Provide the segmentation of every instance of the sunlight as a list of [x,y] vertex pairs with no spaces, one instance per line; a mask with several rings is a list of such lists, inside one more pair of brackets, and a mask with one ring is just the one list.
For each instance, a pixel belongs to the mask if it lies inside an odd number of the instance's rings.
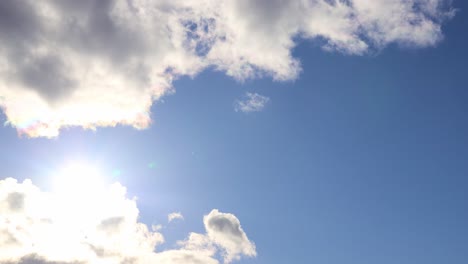
[[[57,171],[52,180],[51,207],[53,210],[49,215],[55,227],[60,232],[51,232],[49,235],[55,238],[56,241],[86,241],[87,236],[99,222],[103,215],[107,213],[110,208],[105,208],[103,205],[107,198],[109,193],[110,187],[105,181],[103,176],[97,167],[85,162],[75,161],[67,164]],[[60,249],[68,255],[72,254],[73,249]],[[55,245],[51,248],[60,248],[60,245]],[[70,230],[70,226],[75,227]]]
[[[75,162],[68,164],[58,171],[53,180],[53,188],[55,192],[68,197],[70,196],[82,198],[85,196],[93,196],[104,190],[105,188],[104,180],[98,169],[96,167],[86,163],[80,162]],[[86,193],[83,193],[83,190],[86,190]]]
[[[105,183],[104,178],[96,166],[85,162],[74,161],[67,164],[56,172],[52,180],[53,194],[57,204],[62,210],[69,211],[68,216],[83,221],[84,215],[80,215],[83,208],[98,213],[99,209],[96,204],[95,201],[106,192],[108,187]],[[71,221],[71,219],[67,219],[67,221]]]

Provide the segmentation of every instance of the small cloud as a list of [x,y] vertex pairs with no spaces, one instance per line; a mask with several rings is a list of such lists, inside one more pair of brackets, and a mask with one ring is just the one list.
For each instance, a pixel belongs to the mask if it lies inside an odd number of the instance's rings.
[[255,244],[249,240],[246,234],[242,228],[239,220],[235,215],[221,212],[214,208],[209,214],[204,217],[204,222],[207,232],[207,236],[214,244],[223,249],[224,262],[229,263],[235,260],[239,260],[243,256],[255,257],[257,255]]
[[238,112],[240,111],[246,113],[253,112],[257,112],[263,110],[263,109],[270,100],[270,98],[261,95],[257,93],[253,93],[247,92],[244,97],[244,98],[235,102],[235,111]]
[[225,264],[240,260],[242,256],[253,257],[257,255],[255,243],[251,242],[242,228],[239,220],[235,215],[221,212],[214,208],[209,214],[204,216],[204,224],[207,234],[191,233],[185,241],[179,241],[178,245],[184,249],[199,252],[203,252],[207,255],[211,255],[215,253],[219,250]]
[[163,228],[164,227],[160,224],[156,224],[158,225],[152,225],[151,227],[152,231],[157,232],[162,230]]
[[173,212],[168,215],[168,221],[169,223],[175,220],[184,220],[184,219],[183,215],[179,212]]

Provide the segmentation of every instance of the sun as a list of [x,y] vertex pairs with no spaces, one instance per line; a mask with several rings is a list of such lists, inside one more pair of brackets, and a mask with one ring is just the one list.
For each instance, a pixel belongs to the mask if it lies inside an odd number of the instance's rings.
[[79,161],[67,162],[62,168],[58,169],[52,179],[52,187],[51,198],[52,196],[55,211],[60,212],[53,221],[57,224],[65,226],[72,225],[79,227],[80,230],[84,230],[95,224],[95,220],[98,219],[103,210],[101,201],[109,195],[109,191],[112,189],[99,169],[95,164]]
[[53,178],[53,186],[54,192],[66,197],[75,197],[77,198],[99,194],[105,187],[105,183],[104,178],[97,167],[88,163],[75,161],[68,163],[56,172]]
[[[48,219],[54,223],[55,230],[60,230],[50,235],[57,240],[65,241],[64,244],[71,243],[74,241],[81,241],[86,242],[88,234],[92,234],[94,229],[102,221],[102,217],[115,208],[106,206],[109,199],[112,199],[112,185],[108,183],[99,169],[95,164],[81,161],[73,161],[67,163],[60,168],[56,170],[51,179],[52,190],[47,197],[49,203],[47,208],[42,208],[43,211],[49,212]],[[72,249],[64,248],[59,250],[69,255]]]

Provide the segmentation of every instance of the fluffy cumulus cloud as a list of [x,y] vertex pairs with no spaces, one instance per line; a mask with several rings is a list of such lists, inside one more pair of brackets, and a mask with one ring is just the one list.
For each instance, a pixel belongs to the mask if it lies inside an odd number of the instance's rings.
[[2,0],[0,6],[0,105],[8,119],[7,123],[17,128],[19,133],[32,137],[42,136],[51,137],[57,136],[61,127],[76,126],[92,129],[99,126],[129,125],[142,130],[150,125],[150,108],[154,100],[174,91],[172,84],[174,79],[180,76],[193,76],[209,66],[239,80],[267,75],[276,80],[296,79],[301,70],[299,59],[293,57],[291,53],[297,38],[318,40],[326,50],[358,55],[381,49],[393,43],[405,46],[423,47],[434,46],[442,39],[441,24],[453,15],[449,0],[233,0],[84,0],[80,1],[70,0]]
[[237,100],[235,103],[234,107],[235,111],[240,111],[246,113],[253,112],[257,112],[263,110],[263,109],[269,101],[270,99],[257,93],[253,93],[247,92],[242,100]]
[[29,180],[19,183],[15,179],[9,178],[0,181],[0,264],[26,263],[51,264],[141,264],[153,263],[164,264],[218,264],[221,257],[223,263],[229,263],[243,256],[252,257],[256,255],[255,245],[250,241],[241,227],[239,220],[233,214],[227,214],[214,210],[204,217],[206,233],[191,233],[186,240],[180,241],[174,249],[159,251],[157,247],[165,241],[158,228],[150,229],[143,223],[138,222],[138,211],[135,200],[127,198],[125,189],[119,183],[92,193],[88,189],[48,192],[42,191]]

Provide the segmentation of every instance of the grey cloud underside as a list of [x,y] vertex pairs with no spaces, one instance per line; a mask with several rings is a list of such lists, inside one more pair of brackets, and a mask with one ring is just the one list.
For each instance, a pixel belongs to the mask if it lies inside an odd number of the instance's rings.
[[[70,16],[64,23],[64,28],[63,41],[72,48],[78,50],[84,54],[102,56],[117,64],[122,63],[135,56],[142,56],[147,51],[139,34],[132,31],[123,24],[119,24],[119,21],[112,17],[111,12],[115,4],[115,0],[107,0],[97,1],[93,0],[79,1],[68,0],[64,1],[56,1],[57,5],[61,11],[66,13]],[[131,2],[128,2],[127,9],[135,11],[131,6]],[[151,35],[151,32],[146,33]]]
[[2,44],[2,48],[8,47],[9,48],[17,48],[25,45],[33,41],[37,37],[41,23],[38,17],[37,17],[33,8],[28,1],[18,0],[5,0],[0,2],[0,33],[2,38],[2,42],[7,44]]
[[[340,0],[234,0],[122,0],[46,0],[42,1],[22,0],[0,0],[0,95],[3,99],[0,103],[10,123],[22,133],[32,136],[56,136],[61,127],[70,126],[96,127],[125,124],[140,128],[147,127],[150,122],[148,113],[152,102],[172,90],[172,80],[183,75],[195,75],[209,66],[239,80],[270,75],[275,80],[288,80],[297,78],[301,71],[300,60],[291,56],[297,38],[319,40],[325,50],[360,55],[383,48],[392,43],[405,46],[424,47],[435,46],[443,37],[441,25],[454,14],[449,0]],[[95,117],[74,115],[81,112],[106,113]],[[42,110],[33,112],[31,104]]]
[[49,261],[44,258],[41,257],[36,255],[37,254],[33,254],[22,257],[20,260],[13,262],[4,262],[0,261],[0,264],[86,264],[82,262],[74,262],[76,261],[68,262],[63,262]]
[[217,210],[213,210],[209,215],[205,216],[204,221],[206,229],[207,229],[208,237],[223,249],[224,262],[230,262],[234,260],[238,260],[242,255],[251,256],[251,257],[256,256],[255,244],[250,242],[246,234],[242,228],[238,219],[233,214],[221,213]]
[[[95,1],[91,0],[83,1],[52,1],[60,13],[67,14],[67,18],[60,22],[59,28],[53,30],[46,27],[44,17],[40,17],[36,10],[38,6],[33,6],[29,0],[6,0],[0,2],[0,37],[2,41],[6,41],[6,45],[2,45],[8,57],[8,61],[13,63],[8,72],[1,73],[9,80],[21,82],[25,87],[35,91],[46,100],[52,103],[72,93],[77,86],[78,79],[70,76],[65,61],[67,53],[60,54],[52,51],[48,54],[36,54],[32,52],[40,44],[45,45],[52,49],[56,46],[67,47],[83,55],[104,57],[116,65],[122,64],[132,56],[142,56],[142,47],[139,43],[137,36],[117,25],[110,16],[110,12],[115,2],[110,0]],[[141,68],[132,72],[136,75],[141,72]]]
[[124,222],[125,218],[123,217],[110,217],[112,218],[105,219],[99,224],[98,229],[104,231],[108,231],[113,232],[119,229],[120,225]]
[[20,244],[18,240],[16,239],[12,233],[7,230],[0,230],[0,247],[4,247],[14,245],[18,245]]
[[211,218],[207,221],[207,225],[209,229],[213,229],[216,232],[220,232],[232,237],[242,237],[243,232],[242,231],[239,224],[231,221],[231,220],[221,215],[219,215]]
[[24,206],[24,202],[25,196],[23,193],[15,192],[11,192],[13,193],[8,194],[6,200],[7,203],[10,210],[13,211],[20,211],[22,210]]
[[64,65],[60,57],[55,55],[41,56],[37,56],[31,52],[35,47],[36,44],[42,36],[43,29],[42,20],[37,16],[33,6],[29,5],[31,1],[15,0],[6,0],[0,2],[0,38],[4,43],[1,47],[9,62],[14,64],[6,72],[0,72],[3,78],[9,80],[10,82],[15,81],[22,83],[26,87],[35,90],[47,100],[53,100],[61,97],[74,87],[74,81],[68,77],[64,71]]

